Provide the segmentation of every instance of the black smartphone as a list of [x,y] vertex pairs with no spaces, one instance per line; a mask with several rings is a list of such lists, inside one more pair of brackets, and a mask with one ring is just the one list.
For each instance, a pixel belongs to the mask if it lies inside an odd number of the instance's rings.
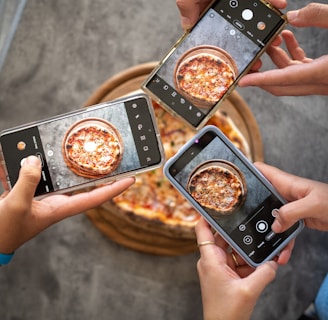
[[196,25],[182,36],[161,61],[142,85],[143,90],[150,95],[152,99],[158,103],[168,111],[177,116],[190,126],[197,130],[203,126],[214,113],[224,99],[235,87],[242,76],[249,71],[254,62],[259,58],[266,48],[285,26],[287,22],[285,15],[263,0],[217,0],[212,3],[204,13]]
[[177,189],[230,245],[237,252],[251,265],[255,267],[266,261],[273,259],[303,228],[303,221],[299,221],[285,232],[277,234],[272,231],[271,227],[277,210],[286,202],[270,183],[256,168],[225,136],[216,126],[206,126],[185,144],[177,154],[168,160],[164,167],[164,174]]
[[156,168],[161,166],[164,161],[164,153],[151,102],[146,94],[140,93],[110,102],[106,102],[44,120],[2,131],[0,135],[0,153],[1,167],[6,177],[7,189],[11,189],[16,183],[22,163],[27,156],[32,155],[38,156],[42,163],[42,173],[40,182],[35,193],[35,197],[39,198],[52,193],[63,193],[101,184]]

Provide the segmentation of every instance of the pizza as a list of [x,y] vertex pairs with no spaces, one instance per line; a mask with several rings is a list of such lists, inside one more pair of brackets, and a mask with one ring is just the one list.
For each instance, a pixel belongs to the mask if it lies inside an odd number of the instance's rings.
[[[194,238],[194,228],[200,217],[198,213],[171,184],[164,175],[161,168],[137,175],[135,184],[103,206],[113,214],[137,223],[141,227],[144,225],[151,224],[153,229],[155,228],[158,233],[167,233],[171,238],[173,234],[178,235],[183,238]],[[153,102],[156,117],[165,153],[167,159],[171,157],[189,140],[194,136],[195,132],[190,128],[179,121],[163,109]],[[227,137],[231,137],[248,157],[250,155],[248,144],[241,133],[235,126],[231,126],[232,122],[227,115],[217,112],[211,119],[208,124],[220,125]]]
[[114,125],[102,119],[94,118],[89,118],[77,122],[70,128],[64,138],[63,147],[64,158],[68,166],[75,174],[89,178],[98,178],[112,173],[118,166],[122,158],[123,152],[123,143],[120,134]]
[[236,147],[245,155],[248,159],[253,160],[249,144],[232,119],[223,111],[219,111],[208,121],[207,125],[213,125],[219,128],[234,145]]
[[202,206],[222,215],[227,215],[233,213],[242,203],[245,198],[246,190],[246,183],[242,173],[234,164],[224,160],[218,160],[205,162],[194,169],[189,178],[187,185],[187,190],[196,201]]
[[175,73],[175,83],[181,94],[187,96],[192,102],[200,107],[204,107],[211,106],[218,102],[234,82],[236,75],[231,63],[212,53],[202,52],[203,53],[196,54],[179,61]]

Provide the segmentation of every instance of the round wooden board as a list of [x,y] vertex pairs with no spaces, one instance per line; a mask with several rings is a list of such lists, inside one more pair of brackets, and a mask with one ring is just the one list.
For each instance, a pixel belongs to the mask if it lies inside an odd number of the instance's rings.
[[101,207],[89,210],[86,214],[94,225],[105,235],[112,240],[131,249],[157,255],[170,255],[172,256],[185,254],[195,251],[197,247],[195,239],[172,238],[150,229],[145,230],[145,229],[132,224],[128,221],[110,213],[109,211]]
[[[197,250],[196,239],[180,237],[158,232],[159,224],[154,220],[154,228],[149,227],[145,229],[137,224],[133,221],[112,213],[103,206],[87,211],[86,214],[94,225],[105,235],[112,240],[129,248],[151,254],[166,255],[179,255],[189,253]],[[142,83],[159,62],[149,62],[132,67],[121,72],[105,81],[89,98],[86,102],[84,106],[94,105],[105,101],[109,101],[131,93],[140,89]],[[261,135],[256,120],[248,106],[239,94],[234,90],[231,95],[223,102],[219,110],[226,113],[230,117],[249,143],[251,155],[253,161],[263,161],[263,149]]]

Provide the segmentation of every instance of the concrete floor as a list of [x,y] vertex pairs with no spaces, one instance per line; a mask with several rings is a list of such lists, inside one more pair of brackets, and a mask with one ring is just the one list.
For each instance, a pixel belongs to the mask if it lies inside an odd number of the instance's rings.
[[[138,0],[82,0],[78,1],[50,0],[28,0],[3,68],[0,74],[0,130],[79,108],[99,85],[120,71],[141,63],[159,60],[181,34],[178,12],[174,1]],[[115,319],[155,319],[159,320],[176,319],[202,319],[202,308],[196,266],[198,252],[177,257],[148,255],[122,247],[103,236],[90,222],[86,216],[82,214],[53,226],[19,249],[10,265],[0,268],[0,320]],[[292,173],[312,179],[328,182],[327,149],[328,127],[327,97],[274,97],[256,88],[246,88],[238,91],[251,107],[261,129],[266,162]],[[263,292],[252,319],[270,319],[296,320],[313,298],[328,268],[328,256],[327,252],[328,234],[306,230],[298,237],[291,261],[287,266],[280,268],[277,279]],[[328,52],[327,31],[311,28],[297,30],[298,39],[310,57],[316,57]],[[289,9],[304,6],[308,0],[290,1]],[[266,67],[270,66],[269,60],[264,59]]]

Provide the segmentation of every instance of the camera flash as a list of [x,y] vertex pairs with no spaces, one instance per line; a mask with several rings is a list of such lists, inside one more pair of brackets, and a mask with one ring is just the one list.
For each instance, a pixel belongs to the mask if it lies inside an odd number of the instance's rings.
[[21,141],[17,143],[17,148],[20,152],[21,151],[25,150],[26,144],[25,142]]
[[262,30],[261,31],[265,29],[266,27],[265,23],[261,21],[259,22],[258,22],[257,26],[258,30]]

